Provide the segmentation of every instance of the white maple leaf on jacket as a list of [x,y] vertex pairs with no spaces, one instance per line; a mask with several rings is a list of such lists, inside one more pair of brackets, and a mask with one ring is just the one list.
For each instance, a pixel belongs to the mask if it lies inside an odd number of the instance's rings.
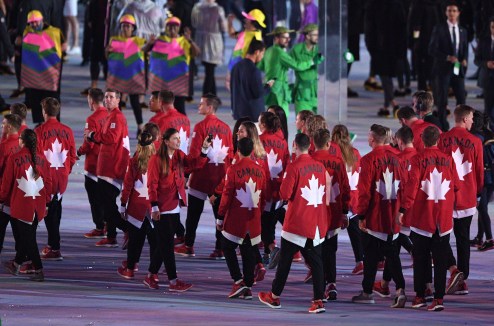
[[454,160],[456,167],[457,172],[460,180],[464,180],[464,176],[471,172],[472,170],[472,163],[467,160],[467,161],[463,162],[464,156],[459,147],[454,151],[452,152],[452,156]]
[[43,152],[46,158],[50,163],[50,167],[54,168],[58,171],[58,168],[63,168],[67,157],[68,150],[62,150],[62,143],[59,142],[57,137],[54,142],[52,144],[52,149],[49,149]]
[[398,180],[394,180],[394,172],[390,172],[389,167],[383,172],[383,180],[380,179],[380,180],[376,182],[377,191],[383,196],[382,200],[387,200],[396,199],[397,197],[397,191],[399,187],[400,181]]
[[128,135],[123,138],[123,146],[129,153],[130,156],[130,141]]
[[428,180],[421,181],[421,190],[425,192],[428,196],[427,200],[434,200],[435,203],[437,203],[441,200],[446,200],[445,196],[450,189],[450,180],[443,180],[442,175],[443,173],[438,172],[437,168],[433,168],[435,169],[430,173]]
[[217,166],[219,164],[223,164],[225,159],[228,154],[228,151],[229,147],[223,146],[222,143],[222,139],[220,139],[217,134],[213,139],[212,144],[208,151],[207,155],[209,159],[209,163],[214,164]]
[[35,180],[32,166],[29,166],[28,170],[25,170],[27,179],[23,177],[16,179],[18,183],[18,188],[25,193],[24,197],[32,197],[33,200],[36,197],[41,196],[39,192],[44,188],[43,178],[40,176]]
[[249,178],[249,181],[245,183],[245,188],[237,189],[236,192],[236,198],[242,203],[241,207],[248,208],[249,211],[253,209],[258,207],[261,191],[262,190],[256,190],[256,182],[253,182],[252,178]]
[[134,185],[134,189],[139,193],[139,197],[146,198],[144,199],[149,200],[149,196],[147,184],[148,183],[147,172],[146,173],[142,175],[142,182],[140,178],[136,180]]
[[181,127],[180,128],[179,132],[180,142],[180,150],[181,150],[186,154],[188,154],[188,151],[189,139],[185,130]]
[[347,172],[350,187],[351,191],[353,191],[357,190],[358,183],[359,179],[359,172],[361,171],[356,171],[352,173],[350,170],[349,172]]
[[322,200],[325,193],[325,185],[323,184],[319,185],[319,180],[315,177],[314,173],[311,178],[310,180],[309,178],[309,186],[304,186],[306,187],[301,188],[302,196],[308,202],[307,205],[316,207],[321,204],[323,204],[323,200]]
[[278,154],[273,151],[275,150],[271,149],[269,153],[267,153],[267,161],[269,169],[271,179],[275,179],[279,177],[279,174],[283,169],[281,158],[279,161],[278,159]]

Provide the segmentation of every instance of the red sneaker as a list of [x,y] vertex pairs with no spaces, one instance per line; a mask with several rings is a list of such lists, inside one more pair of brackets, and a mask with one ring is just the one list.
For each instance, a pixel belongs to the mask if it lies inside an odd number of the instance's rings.
[[106,236],[103,230],[94,229],[89,232],[84,234],[85,239],[86,238],[93,239],[99,239],[106,238]]
[[48,246],[48,245],[44,247],[40,254],[40,255],[44,255],[51,251],[51,246]]
[[172,292],[184,292],[188,290],[192,287],[192,284],[189,284],[182,281],[178,279],[177,278],[175,284],[169,284],[169,291]]
[[52,250],[50,249],[49,251],[43,254],[42,252],[41,257],[41,259],[46,260],[55,261],[59,261],[63,260],[63,256],[61,254],[60,250]]
[[376,281],[373,286],[373,293],[374,293],[384,298],[390,297],[390,292],[389,287],[383,287],[380,281]]
[[322,300],[314,300],[313,299],[312,304],[308,311],[310,312],[308,313],[321,313],[326,311],[323,303]]
[[325,299],[328,301],[332,301],[337,300],[337,292],[336,285],[333,283],[329,283],[331,284],[328,284],[327,288],[324,294]]
[[362,275],[363,273],[364,267],[363,262],[359,262],[352,271],[352,274],[355,275]]
[[467,283],[466,285],[466,281],[463,281],[459,283],[457,289],[454,293],[456,295],[465,295],[469,293]]
[[416,296],[413,301],[412,304],[412,308],[419,308],[427,306],[426,299],[423,297]]
[[258,295],[259,300],[263,303],[274,309],[278,309],[281,308],[280,299],[278,298],[274,299],[272,296],[272,292],[259,292]]
[[266,270],[263,264],[261,263],[257,263],[254,270],[254,281],[257,282],[263,281],[266,273]]
[[153,289],[159,289],[158,281],[157,283],[154,277],[148,276],[147,276],[146,277],[143,281],[143,282],[148,288]]
[[24,274],[33,274],[35,271],[34,266],[29,262],[30,263],[25,263],[20,266],[19,273]]
[[[122,268],[126,269],[127,267],[127,260],[125,260],[121,262],[121,264]],[[135,263],[134,265],[133,272],[137,272],[138,270],[138,263]]]
[[185,257],[193,257],[195,256],[193,247],[189,247],[184,244],[184,245],[177,247],[174,250],[175,253]]
[[160,283],[159,282],[158,274],[151,274],[151,278],[153,278],[153,279],[156,283]]
[[302,256],[300,252],[301,251],[299,251],[295,253],[293,257],[293,262],[301,262],[302,260]]
[[220,260],[224,260],[225,258],[222,250],[218,249],[215,249],[209,256],[210,259]]
[[239,297],[242,298],[245,300],[251,300],[253,298],[251,289],[249,288],[248,288],[242,293],[244,294]]
[[431,302],[434,298],[432,289],[428,288],[425,291],[425,299],[427,302]]
[[118,267],[117,272],[120,276],[126,279],[133,279],[134,277],[134,271],[127,268],[122,267]]
[[178,236],[174,238],[174,246],[177,247],[183,245],[185,242],[185,238],[182,236]]
[[463,272],[462,272],[457,269],[455,269],[451,274],[451,275],[446,288],[446,294],[454,294],[458,289],[458,285],[463,281],[464,277],[464,276]]
[[95,246],[100,247],[112,247],[110,248],[118,247],[118,244],[115,238],[104,238],[96,243]]
[[239,297],[244,294],[244,291],[248,289],[248,288],[242,280],[241,282],[233,284],[232,289],[229,295],[228,294],[228,298],[235,298]]
[[444,310],[443,299],[434,299],[431,305],[430,304],[427,308],[428,311],[440,311]]

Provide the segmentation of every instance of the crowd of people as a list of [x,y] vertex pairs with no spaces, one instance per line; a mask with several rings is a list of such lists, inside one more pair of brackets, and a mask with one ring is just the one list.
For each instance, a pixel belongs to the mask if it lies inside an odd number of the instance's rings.
[[[10,274],[31,274],[32,281],[44,281],[43,260],[64,260],[60,246],[62,201],[74,163],[84,155],[85,182],[94,228],[83,236],[97,240],[97,247],[118,247],[117,232],[122,231],[127,256],[116,272],[125,279],[134,279],[146,237],[150,248],[149,265],[143,283],[151,289],[160,289],[159,270],[164,263],[170,291],[185,292],[193,285],[177,277],[175,255],[193,258],[196,233],[206,200],[211,204],[216,221],[215,246],[210,259],[225,259],[233,282],[229,298],[252,299],[252,285],[263,281],[267,268],[277,270],[270,291],[259,291],[258,300],[272,308],[281,308],[280,299],[293,261],[305,261],[308,271],[305,281],[314,284],[309,313],[325,312],[324,302],[337,299],[336,277],[338,234],[347,228],[356,262],[352,274],[363,275],[362,291],[351,299],[354,303],[373,304],[375,295],[390,297],[389,281],[394,280],[397,289],[391,308],[404,308],[407,300],[400,256],[401,246],[413,256],[413,307],[436,311],[444,310],[444,294],[467,295],[471,244],[483,252],[494,248],[487,206],[494,188],[494,135],[490,130],[493,108],[486,106],[483,113],[464,104],[464,78],[468,48],[466,31],[457,23],[462,7],[454,1],[443,4],[444,22],[432,30],[429,51],[439,75],[427,79],[423,89],[413,94],[413,106],[394,110],[402,127],[394,135],[389,127],[373,123],[368,134],[369,153],[362,157],[351,143],[351,133],[345,125],[337,124],[331,130],[325,118],[317,113],[317,65],[326,59],[318,51],[318,27],[310,22],[297,28],[300,42],[287,52],[293,31],[266,18],[267,8],[255,7],[240,13],[245,29],[237,33],[224,13],[233,8],[207,0],[190,7],[189,16],[165,16],[155,2],[142,0],[107,8],[106,1],[90,1],[102,29],[95,34],[91,51],[91,87],[83,91],[92,114],[86,118],[83,144],[76,149],[72,128],[60,122],[60,85],[66,41],[60,29],[49,24],[50,19],[60,19],[45,7],[34,7],[25,13],[25,27],[16,41],[20,91],[26,91],[26,102],[13,104],[3,119],[0,149],[0,251],[10,222],[15,243],[16,257],[3,265]],[[216,115],[222,100],[216,95],[215,68],[221,61],[223,31],[237,40],[229,66],[228,86],[232,96],[232,110],[236,123],[233,129]],[[403,51],[398,47],[379,45],[371,51],[371,76],[380,75],[387,105],[393,104],[392,72],[385,65],[408,66],[388,50]],[[194,57],[199,57],[207,72],[197,112],[204,118],[193,127],[185,111],[185,102],[191,95]],[[494,20],[490,20],[490,43],[481,42],[476,56],[484,86],[491,84],[494,58]],[[131,151],[127,120],[121,111],[125,94],[129,97],[138,125],[136,152]],[[365,7],[399,20],[392,12],[398,5],[398,1],[368,1]],[[453,129],[447,123],[447,89],[451,86],[457,97]],[[297,134],[289,145],[287,118],[291,102],[295,103]],[[151,91],[149,109],[156,114],[145,124],[142,117],[142,95]],[[36,235],[38,223],[44,219],[47,230],[47,244],[40,252]],[[106,71],[107,90],[96,88],[101,63]],[[478,209],[479,233],[470,241],[470,223]],[[373,22],[378,29],[366,36],[387,39],[377,20]],[[294,90],[289,89],[287,71],[295,70]],[[167,1],[170,11],[175,10],[188,1]],[[34,130],[26,125],[28,108],[33,111]],[[456,237],[456,258],[450,244],[450,233]],[[181,207],[188,207],[184,226],[180,219]],[[106,25],[100,9],[113,13]],[[276,241],[276,225],[282,224],[281,239]],[[384,269],[383,280],[376,280],[377,269]],[[486,103],[490,100],[489,89],[484,88]],[[242,259],[242,271],[237,258],[237,248]]]

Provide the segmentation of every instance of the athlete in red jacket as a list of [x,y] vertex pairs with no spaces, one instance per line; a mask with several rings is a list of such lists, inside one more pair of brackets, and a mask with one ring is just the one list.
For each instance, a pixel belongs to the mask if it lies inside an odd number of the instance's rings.
[[[89,232],[84,234],[84,237],[94,239],[103,238],[106,236],[104,232],[104,213],[103,208],[99,204],[98,196],[99,196],[98,190],[97,165],[98,157],[101,145],[84,139],[83,143],[76,152],[78,156],[86,155],[84,166],[85,181],[84,183],[90,205],[93,223],[95,224],[95,228]],[[86,120],[85,129],[85,133],[93,130],[100,133],[108,116],[108,111],[103,105],[104,94],[101,89],[93,88],[88,90],[88,104],[92,113]]]
[[45,122],[35,128],[38,141],[38,150],[43,152],[50,165],[52,180],[52,190],[55,195],[50,204],[48,214],[45,219],[45,223],[48,235],[48,244],[42,251],[41,259],[49,260],[63,260],[60,250],[60,225],[62,214],[62,197],[66,190],[68,183],[68,177],[77,158],[76,153],[74,136],[70,127],[59,122],[57,118],[60,112],[60,104],[57,99],[49,97],[42,100],[41,104],[43,117]]
[[431,123],[425,121],[417,117],[415,110],[408,106],[400,108],[397,114],[398,119],[401,124],[411,128],[413,135],[413,147],[419,152],[424,149],[424,144],[421,137],[422,134],[425,129],[430,126],[435,126],[441,132],[438,127]]
[[[232,278],[234,282],[232,289],[228,297],[233,298],[241,297],[245,299],[252,299],[251,288],[254,282],[254,269],[258,252],[256,245],[261,241],[261,215],[265,202],[264,198],[266,178],[263,168],[250,158],[255,146],[251,138],[243,138],[238,141],[237,152],[239,159],[236,163],[230,166],[225,177],[225,182],[218,211],[217,229],[222,232],[223,238],[222,249]],[[243,277],[240,270],[235,250],[239,245],[241,254],[243,266]]]
[[280,190],[280,199],[288,201],[288,207],[282,229],[280,256],[275,278],[270,292],[258,292],[259,300],[272,308],[281,308],[279,297],[285,286],[292,262],[293,256],[297,251],[301,251],[312,270],[313,280],[313,300],[308,312],[315,313],[326,311],[322,302],[324,294],[324,280],[321,254],[322,246],[328,227],[328,211],[329,200],[326,196],[328,176],[323,164],[312,159],[308,153],[310,140],[308,136],[302,133],[295,136],[294,147],[297,157],[287,168]]
[[[475,214],[477,205],[477,198],[479,198],[483,187],[484,179],[483,145],[480,139],[469,132],[473,122],[473,117],[474,109],[466,105],[458,105],[454,111],[455,121],[455,126],[447,132],[441,135],[438,145],[439,149],[453,158],[460,182],[460,190],[456,193],[455,208],[453,212],[454,224],[454,232],[456,241],[458,265],[451,249],[449,253],[449,260],[448,265],[451,275],[446,291],[449,294],[468,294],[468,288],[465,281],[468,277],[469,273],[470,251],[470,227],[473,214]],[[458,278],[463,279],[457,283]]]

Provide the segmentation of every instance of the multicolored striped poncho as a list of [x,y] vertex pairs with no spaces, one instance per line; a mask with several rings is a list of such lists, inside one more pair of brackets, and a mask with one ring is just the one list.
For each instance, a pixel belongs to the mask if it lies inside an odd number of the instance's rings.
[[190,43],[182,36],[173,39],[163,35],[158,38],[155,43],[150,54],[149,69],[149,92],[165,89],[172,91],[177,96],[188,96],[189,92],[189,66],[191,57],[190,48]]
[[141,50],[145,43],[145,39],[138,37],[127,38],[122,36],[111,37],[110,42],[111,51],[108,56],[108,66],[107,87],[115,89],[122,93],[131,94],[145,94],[146,90],[145,59],[144,52]]
[[51,91],[57,91],[59,87],[59,82],[61,74],[62,56],[61,42],[62,36],[60,29],[47,25],[42,31],[35,31],[29,26],[25,28],[22,45],[21,79],[21,85],[28,88]]
[[247,52],[251,42],[254,38],[260,41],[262,40],[262,35],[261,31],[243,31],[238,34],[236,43],[231,56],[228,66],[228,70],[231,72],[233,66],[237,63],[243,58],[245,58]]

